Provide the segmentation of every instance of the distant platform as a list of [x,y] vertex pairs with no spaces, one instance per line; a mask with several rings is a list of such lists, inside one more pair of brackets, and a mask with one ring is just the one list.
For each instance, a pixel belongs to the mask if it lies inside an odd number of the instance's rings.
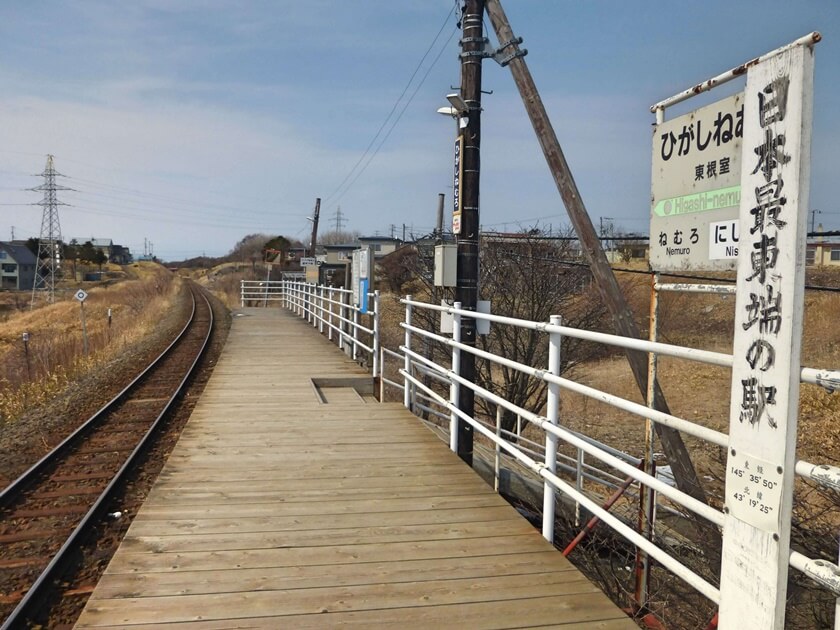
[[400,404],[379,404],[358,385],[370,376],[304,321],[281,309],[248,308],[237,312],[223,354],[171,457],[80,617],[76,628],[135,628],[208,629],[235,628],[426,627],[495,628],[550,627],[613,630],[638,628],[525,520]]

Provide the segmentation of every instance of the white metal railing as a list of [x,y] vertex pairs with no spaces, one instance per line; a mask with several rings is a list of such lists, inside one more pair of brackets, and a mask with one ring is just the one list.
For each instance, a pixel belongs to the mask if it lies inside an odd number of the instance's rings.
[[[426,413],[447,425],[451,450],[458,452],[458,422],[465,422],[492,444],[494,474],[498,490],[503,454],[543,482],[543,536],[553,541],[555,495],[559,492],[575,503],[577,522],[584,507],[638,548],[641,554],[655,560],[713,602],[720,603],[720,589],[671,555],[668,549],[657,544],[654,530],[638,531],[635,523],[602,507],[600,494],[584,487],[585,482],[614,490],[629,487],[628,495],[647,498],[652,523],[658,509],[682,515],[684,509],[722,531],[725,513],[683,492],[642,461],[562,426],[559,420],[560,392],[568,390],[633,414],[648,422],[661,424],[723,448],[730,446],[727,434],[559,376],[559,354],[564,336],[643,352],[724,367],[732,367],[732,355],[566,327],[556,318],[544,323],[463,310],[458,303],[450,307],[413,300],[409,295],[400,302],[405,306],[404,341],[397,352],[380,345],[380,301],[378,291],[364,296],[373,307],[368,313],[369,327],[360,323],[366,309],[353,303],[353,291],[288,280],[272,283],[242,283],[242,304],[263,305],[276,301],[306,320],[356,360],[369,357],[373,376],[379,378],[380,400],[384,400],[385,386],[400,390],[404,405],[416,413]],[[461,319],[465,317],[542,332],[548,339],[551,357],[547,366],[528,366],[460,342]],[[545,416],[521,407],[460,376],[460,358],[463,351],[547,383]],[[840,569],[832,563],[790,551],[790,565],[840,597]],[[798,460],[795,466],[796,474],[840,492],[840,468]],[[459,388],[466,387],[498,409],[495,421],[468,416],[458,408]],[[452,316],[453,332],[450,337],[426,330],[412,323],[414,308]],[[801,368],[800,380],[832,390],[840,386],[840,372]],[[437,363],[416,350],[415,339],[427,340],[451,351],[448,364]],[[517,417],[515,432],[502,429],[499,415],[506,409]],[[387,378],[384,367],[387,359],[398,361],[400,379]],[[535,427],[544,438],[541,443],[523,434],[526,426]],[[657,290],[676,290],[667,285],[658,285]],[[572,455],[560,451],[561,445],[571,449]],[[716,293],[713,287],[702,287],[705,292]],[[726,571],[726,557],[720,571]]]
[[283,300],[283,287],[284,281],[276,281],[266,280],[262,281],[254,280],[242,280],[240,284],[240,303],[242,307],[249,306],[266,306],[270,302],[277,302]]
[[[303,318],[356,361],[365,360],[370,366],[373,378],[379,377],[380,340],[379,329],[380,298],[378,290],[361,297],[366,304],[353,304],[353,291],[345,289],[307,283],[295,280],[278,281],[279,289],[275,297],[284,307]],[[370,319],[370,326],[365,326],[361,322],[364,315]],[[369,302],[372,306],[371,310],[365,308]]]
[[[416,404],[412,391],[419,392],[449,416],[450,449],[457,452],[457,423],[462,420],[492,443],[497,453],[505,453],[544,481],[543,535],[553,541],[553,512],[555,491],[564,494],[597,516],[633,544],[715,603],[720,603],[720,591],[717,587],[677,560],[666,550],[602,507],[581,489],[581,479],[597,477],[584,469],[579,455],[572,466],[567,458],[557,458],[557,444],[568,444],[591,461],[595,460],[637,482],[640,492],[647,488],[722,530],[724,523],[724,512],[694,498],[658,477],[640,469],[638,461],[633,462],[598,443],[559,425],[557,403],[561,390],[574,392],[725,448],[730,444],[727,434],[584,385],[559,375],[558,360],[562,339],[568,337],[731,368],[733,358],[729,355],[565,327],[556,318],[549,322],[536,322],[464,310],[457,303],[450,307],[416,301],[407,296],[402,302],[406,308],[405,321],[401,323],[406,337],[400,355],[388,352],[402,361],[404,403],[410,408]],[[550,357],[548,366],[528,366],[460,342],[460,320],[464,317],[543,332],[548,337]],[[548,386],[545,416],[533,413],[460,376],[458,363],[463,352],[545,381]],[[501,430],[462,412],[458,405],[458,391],[461,386],[471,389],[475,395],[513,413],[545,435],[545,446],[537,450],[533,441],[512,443]],[[791,550],[789,564],[834,593],[840,596],[840,569],[832,563],[808,558]],[[828,488],[840,489],[840,468],[798,460],[795,467],[796,473]],[[453,319],[453,337],[430,332],[411,323],[414,308],[449,314]],[[414,338],[427,339],[452,350],[449,366],[435,363],[412,348]],[[802,368],[801,380],[832,389],[840,382],[840,372]],[[449,397],[427,385],[419,376],[416,365],[449,383]],[[571,468],[576,472],[574,486],[557,475]],[[612,474],[609,482],[616,485],[620,478]],[[607,481],[598,470],[598,482]]]

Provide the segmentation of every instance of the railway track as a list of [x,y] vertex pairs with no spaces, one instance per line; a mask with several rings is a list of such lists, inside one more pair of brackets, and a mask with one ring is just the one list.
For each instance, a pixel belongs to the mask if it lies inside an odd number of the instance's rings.
[[145,448],[193,372],[208,343],[213,326],[213,313],[207,298],[192,286],[193,307],[188,322],[169,346],[124,389],[62,442],[0,493],[0,617],[3,629],[23,627],[74,552],[88,527],[95,523],[108,499]]

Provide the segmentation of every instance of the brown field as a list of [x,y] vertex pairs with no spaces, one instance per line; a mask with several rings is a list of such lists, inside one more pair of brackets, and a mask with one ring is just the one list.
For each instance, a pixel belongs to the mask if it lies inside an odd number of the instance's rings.
[[[155,328],[171,305],[181,283],[171,273],[155,263],[137,263],[124,269],[121,282],[114,278],[97,283],[66,283],[57,290],[56,303],[37,302],[35,308],[29,309],[31,293],[27,292],[2,293],[2,326],[0,330],[0,421],[11,422],[23,412],[59,395],[67,386],[121,353],[125,348],[144,338]],[[72,296],[81,286],[89,295],[84,304],[85,321],[88,339],[88,353],[85,357],[80,304]],[[29,342],[25,345],[22,340],[24,331],[30,334]],[[108,320],[108,309],[112,309],[110,326]]]

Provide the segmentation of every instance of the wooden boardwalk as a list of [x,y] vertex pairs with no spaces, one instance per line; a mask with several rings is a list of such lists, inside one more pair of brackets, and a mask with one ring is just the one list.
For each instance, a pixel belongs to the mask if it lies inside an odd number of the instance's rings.
[[637,628],[629,619],[401,405],[371,402],[348,387],[323,387],[321,401],[312,380],[362,378],[365,373],[303,321],[280,309],[245,309],[235,318],[228,341],[213,375],[168,463],[78,620],[77,628],[327,628],[336,626],[501,628],[552,627],[614,630]]

